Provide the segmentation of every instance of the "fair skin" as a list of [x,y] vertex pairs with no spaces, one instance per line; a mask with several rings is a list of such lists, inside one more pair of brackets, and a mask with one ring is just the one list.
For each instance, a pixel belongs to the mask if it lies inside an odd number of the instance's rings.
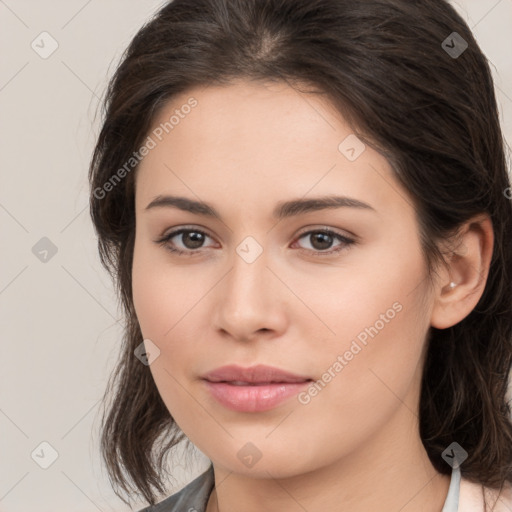
[[[430,462],[419,435],[417,412],[426,335],[430,326],[444,328],[456,324],[472,311],[483,291],[492,250],[492,225],[485,216],[465,225],[458,251],[437,273],[434,286],[429,286],[412,199],[396,180],[386,159],[367,145],[358,158],[351,162],[337,147],[353,130],[323,98],[295,91],[286,84],[259,84],[240,81],[225,87],[195,88],[173,99],[155,118],[153,128],[164,122],[192,96],[199,102],[144,158],[136,174],[136,235],[133,266],[133,299],[143,336],[159,347],[160,355],[149,367],[170,414],[192,442],[213,461],[216,486],[208,501],[207,512],[248,512],[272,511],[441,512],[451,477],[439,474]],[[206,372],[227,364],[246,366],[266,364],[318,380],[351,345],[352,341],[397,303],[402,306],[323,389],[306,404],[294,397],[265,412],[242,412],[229,410],[212,398],[200,377]],[[305,212],[277,220],[271,214],[278,202],[339,194],[367,203],[371,208],[342,207]],[[157,195],[174,195],[209,203],[219,212],[220,219],[169,207],[145,209]],[[181,227],[206,231],[202,245],[196,235],[175,235],[167,245],[195,254],[178,256],[154,241]],[[235,250],[250,235],[264,251],[250,264]],[[333,236],[326,247],[308,232],[327,228],[357,242],[349,246]],[[262,456],[251,468],[243,463],[236,453],[250,441]]]

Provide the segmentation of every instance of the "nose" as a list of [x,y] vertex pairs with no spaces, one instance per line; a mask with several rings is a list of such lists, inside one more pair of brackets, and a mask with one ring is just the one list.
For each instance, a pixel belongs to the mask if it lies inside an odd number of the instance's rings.
[[255,261],[249,263],[235,252],[231,260],[232,267],[214,289],[214,308],[213,321],[215,329],[236,340],[247,341],[263,336],[268,338],[277,337],[287,329],[288,316],[285,308],[291,299],[287,295],[287,289],[268,267],[272,265],[268,260],[267,254],[264,250]]

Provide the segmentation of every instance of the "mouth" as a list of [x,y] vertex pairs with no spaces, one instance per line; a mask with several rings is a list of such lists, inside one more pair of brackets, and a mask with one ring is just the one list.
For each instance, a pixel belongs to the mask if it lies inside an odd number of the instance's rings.
[[242,412],[262,412],[275,408],[287,399],[296,394],[311,382],[313,378],[298,375],[273,367],[261,365],[248,368],[244,368],[234,365],[219,368],[205,375],[203,380],[212,397],[223,406],[231,410]]
[[279,383],[298,383],[313,380],[308,376],[297,375],[282,369],[270,366],[262,365],[258,365],[246,368],[235,365],[230,365],[218,368],[204,375],[203,378],[211,382],[228,382],[234,385],[261,385]]
[[[252,382],[232,381],[209,381],[212,382],[219,382],[229,384],[233,386],[262,386],[276,384],[285,384],[290,383],[292,382],[286,381],[280,381],[258,382]],[[303,380],[305,381],[297,381],[300,382],[307,382],[307,380]]]

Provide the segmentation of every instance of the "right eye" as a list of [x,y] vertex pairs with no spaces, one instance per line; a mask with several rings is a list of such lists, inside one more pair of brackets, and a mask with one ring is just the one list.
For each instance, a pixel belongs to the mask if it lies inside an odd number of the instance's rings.
[[[155,242],[175,254],[191,256],[199,252],[197,249],[202,248],[205,238],[211,238],[203,231],[196,228],[180,228],[169,233]],[[184,248],[177,248],[175,243],[171,241],[174,238],[178,238],[181,237],[181,243]]]

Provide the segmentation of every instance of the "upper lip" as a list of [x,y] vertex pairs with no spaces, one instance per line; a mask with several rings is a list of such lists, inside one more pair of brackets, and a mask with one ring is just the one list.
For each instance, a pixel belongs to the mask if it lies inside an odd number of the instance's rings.
[[297,375],[278,368],[264,365],[258,365],[246,368],[235,365],[229,365],[220,367],[209,372],[202,377],[211,382],[230,382],[235,381],[253,383],[268,383],[272,382],[281,383],[290,383],[303,382],[311,380],[309,377]]

